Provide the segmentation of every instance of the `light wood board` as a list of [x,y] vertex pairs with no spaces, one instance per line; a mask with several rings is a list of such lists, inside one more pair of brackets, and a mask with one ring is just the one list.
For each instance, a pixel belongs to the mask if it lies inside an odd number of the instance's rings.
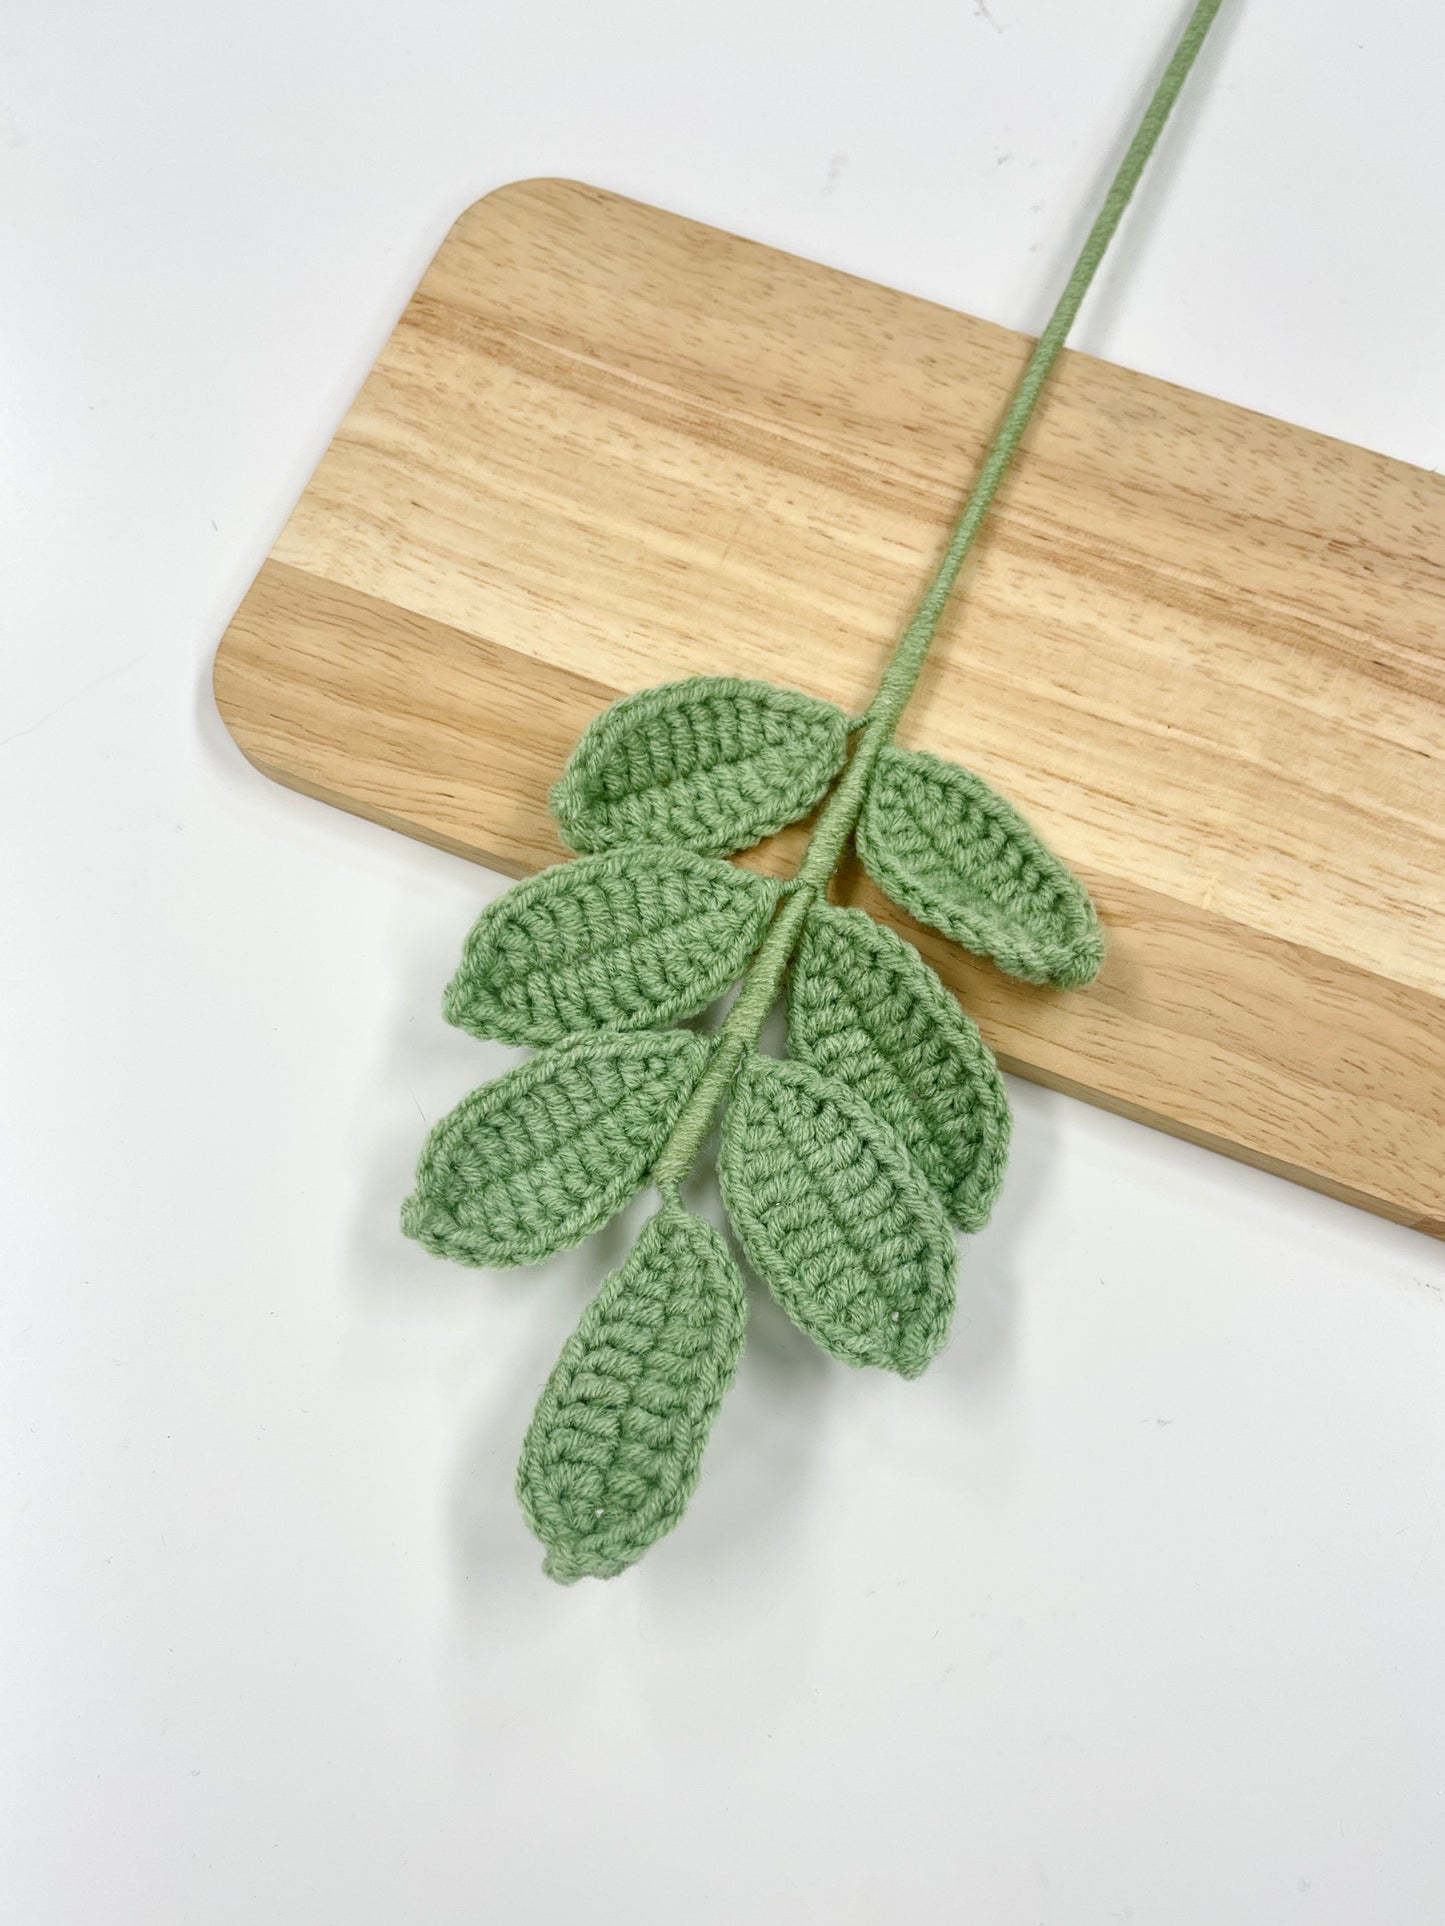
[[[214,680],[221,714],[248,758],[279,782],[515,874],[560,857],[544,794],[586,720],[620,693],[696,671],[733,672],[789,683],[861,709],[936,555],[1029,343],[1020,335],[575,183],[533,180],[497,191],[467,210],[445,241],[221,643]],[[943,629],[899,738],[970,764],[1013,798],[1095,893],[1112,944],[1097,985],[1064,997],[1017,985],[910,923],[851,872],[838,892],[905,928],[977,1017],[1007,1067],[1437,1234],[1445,1234],[1445,488],[1440,477],[1084,356],[1068,354]],[[745,859],[778,870],[797,850],[792,831]]]

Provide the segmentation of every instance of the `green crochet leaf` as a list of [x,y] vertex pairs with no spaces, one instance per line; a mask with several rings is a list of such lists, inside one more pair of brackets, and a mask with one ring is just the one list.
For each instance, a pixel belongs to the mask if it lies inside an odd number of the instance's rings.
[[866,869],[893,900],[964,947],[992,958],[1006,972],[1031,982],[1072,989],[1091,980],[1103,964],[1103,939],[1093,904],[1077,879],[1046,849],[1013,806],[970,771],[925,753],[888,746],[879,755],[857,832],[857,848]]
[[851,1365],[875,1365],[915,1378],[945,1341],[953,1310],[956,1249],[941,1201],[919,1173],[900,1137],[857,1093],[802,1062],[753,1057],[744,1061],[724,1123],[720,1175],[727,1208],[747,1257],[788,1315],[832,1355]]
[[414,1192],[402,1208],[402,1229],[437,1254],[470,1265],[506,1266],[536,1262],[596,1231],[641,1187],[707,1057],[708,1045],[688,1032],[604,1034],[547,1051],[470,1094],[432,1129],[421,1153]]
[[543,1045],[600,1029],[633,1029],[664,1025],[702,1009],[738,977],[779,897],[779,883],[681,849],[638,845],[554,866],[517,885],[485,910],[467,938],[462,961],[444,996],[447,1020],[479,1037]]
[[845,760],[848,725],[844,712],[826,701],[758,681],[701,676],[640,691],[609,706],[587,727],[550,795],[551,805],[568,845],[582,853],[634,842],[670,842],[705,854],[725,855],[746,847],[807,813]]
[[921,1173],[942,1197],[951,1222],[970,1232],[985,1224],[1003,1179],[1012,1121],[998,1067],[976,1026],[912,946],[862,912],[819,903],[810,909],[790,975],[788,1005],[789,1053],[851,1089],[898,1132]]
[[646,1225],[625,1264],[608,1278],[563,1351],[537,1406],[522,1451],[516,1488],[529,1526],[547,1548],[545,1571],[560,1582],[620,1574],[678,1522],[696,1484],[706,1439],[741,1353],[746,1315],[743,1282],[722,1238],[711,1226],[670,1202]]

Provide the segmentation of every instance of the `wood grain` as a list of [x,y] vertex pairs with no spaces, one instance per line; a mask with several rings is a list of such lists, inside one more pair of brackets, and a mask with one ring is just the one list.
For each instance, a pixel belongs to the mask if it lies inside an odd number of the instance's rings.
[[[758,674],[861,707],[927,574],[1029,343],[1010,332],[574,183],[539,180],[503,189],[471,207],[447,237],[221,644],[214,677],[221,714],[248,758],[283,783],[516,874],[560,856],[544,795],[584,722],[617,694],[694,670]],[[1112,940],[1106,971],[1092,989],[1062,998],[1011,983],[915,926],[850,875],[839,891],[906,929],[975,1013],[1008,1067],[1437,1234],[1445,1231],[1445,483],[1434,474],[1070,353],[979,547],[900,736],[970,764],[1011,795],[1093,889]],[[776,869],[796,850],[793,831],[746,859]]]

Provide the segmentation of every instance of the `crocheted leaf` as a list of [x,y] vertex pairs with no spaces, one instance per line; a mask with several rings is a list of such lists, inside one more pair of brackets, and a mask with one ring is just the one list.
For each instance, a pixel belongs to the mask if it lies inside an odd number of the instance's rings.
[[866,869],[896,903],[965,947],[991,957],[1004,971],[1028,981],[1072,989],[1093,979],[1103,962],[1103,940],[1094,907],[1082,885],[1043,845],[1014,807],[972,772],[928,754],[889,746],[880,753],[858,829],[857,848]]
[[414,1192],[402,1208],[402,1229],[437,1254],[470,1265],[504,1266],[536,1262],[594,1232],[640,1189],[707,1057],[708,1045],[688,1032],[603,1034],[545,1052],[470,1094],[432,1129],[421,1153]]
[[526,1437],[518,1472],[518,1494],[530,1527],[548,1549],[544,1570],[560,1582],[619,1574],[677,1523],[695,1486],[708,1433],[735,1371],[743,1340],[746,1311],[743,1283],[723,1240],[712,1227],[672,1202],[648,1223],[625,1264],[608,1279],[580,1322],[545,1387]]
[[514,887],[485,910],[467,939],[461,963],[445,994],[446,1019],[479,1037],[542,1045],[603,1028],[633,1029],[667,1024],[712,1002],[738,976],[778,898],[777,882],[683,850],[659,846],[635,846],[554,866]]
[[1012,1120],[997,1065],[976,1026],[912,946],[862,912],[819,903],[811,907],[790,976],[788,1006],[789,1052],[852,1090],[897,1131],[922,1174],[941,1196],[951,1221],[966,1231],[985,1224],[1004,1175]]
[[754,1057],[744,1062],[724,1123],[720,1176],[729,1214],[749,1260],[788,1315],[827,1351],[848,1364],[881,1366],[911,1378],[920,1373],[945,1339],[953,1310],[956,1249],[941,1201],[915,1167],[900,1137],[853,1090],[802,1062]]
[[825,789],[844,759],[848,724],[842,711],[828,702],[758,681],[701,676],[640,691],[609,706],[586,729],[550,795],[551,806],[569,846],[583,853],[632,842],[671,842],[706,854],[725,855],[748,846],[805,814]]

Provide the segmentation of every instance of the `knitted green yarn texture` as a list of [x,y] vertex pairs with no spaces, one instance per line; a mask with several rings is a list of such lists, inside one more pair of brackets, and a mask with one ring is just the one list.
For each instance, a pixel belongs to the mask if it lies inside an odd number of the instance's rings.
[[1091,981],[1103,963],[1103,940],[1094,907],[1078,880],[1043,845],[1016,810],[972,772],[925,753],[888,747],[881,752],[858,827],[857,849],[866,869],[896,903],[964,947],[992,958],[1005,971],[1023,980],[1068,989]]
[[820,903],[810,908],[789,978],[787,1022],[788,1052],[851,1089],[899,1135],[921,1173],[938,1193],[953,1223],[967,1232],[984,1226],[1004,1177],[1012,1121],[998,1067],[976,1026],[914,948],[864,913]]
[[601,1035],[546,1051],[467,1097],[430,1132],[419,1165],[415,1189],[402,1210],[402,1228],[436,1254],[469,1265],[505,1266],[538,1262],[597,1230],[640,1189],[708,1055],[705,1042],[685,1032]]
[[555,866],[514,887],[484,912],[468,938],[460,967],[446,990],[443,1009],[450,1022],[480,1037],[545,1046],[595,1029],[656,1027],[702,1010],[735,981],[756,945],[779,894],[779,883],[681,849],[641,844]]
[[697,1482],[705,1441],[741,1354],[746,1316],[743,1281],[720,1235],[671,1199],[645,1227],[624,1265],[605,1282],[562,1354],[542,1394],[524,1443],[517,1480],[519,1499],[533,1531],[549,1547],[545,1570],[560,1581],[617,1575],[676,1524]]
[[733,677],[697,677],[639,692],[608,707],[583,734],[549,800],[565,840],[574,851],[589,852],[635,842],[670,843],[718,857],[746,848],[804,815],[821,796],[843,761],[849,724],[840,708],[800,692]]
[[[474,1035],[536,1046],[538,1055],[467,1097],[428,1134],[401,1224],[435,1254],[473,1265],[531,1264],[591,1234],[649,1183],[663,1203],[587,1310],[542,1392],[522,1450],[517,1494],[555,1580],[618,1576],[677,1523],[696,1484],[705,1440],[742,1350],[747,1306],[741,1274],[722,1235],[682,1207],[680,1190],[721,1112],[720,1186],[729,1221],[748,1263],[797,1326],[838,1361],[917,1377],[945,1343],[955,1303],[955,1229],[985,1223],[1003,1177],[1011,1123],[999,1071],[979,1031],[918,952],[895,933],[826,899],[848,845],[888,896],[910,914],[1022,980],[1061,991],[1089,983],[1104,962],[1103,934],[1088,892],[1010,804],[974,772],[892,741],[965,560],[1028,426],[1075,315],[1220,4],[1198,0],[992,440],[938,565],[865,713],[856,723],[819,696],[734,677],[695,677],[625,697],[590,723],[550,795],[554,814],[576,858],[519,885],[478,919],[444,999],[447,1018]],[[821,805],[796,875],[781,884],[722,862]],[[759,1055],[760,1031],[787,984],[787,1059]],[[665,1028],[714,1004],[737,982],[737,996],[707,1036]]]
[[957,1251],[942,1202],[920,1172],[897,1132],[845,1083],[824,1076],[807,1063],[752,1057],[743,1063],[726,1113],[719,1173],[728,1213],[750,1263],[791,1318],[827,1352],[849,1365],[888,1368],[907,1378],[917,1377],[944,1342],[952,1315]]

